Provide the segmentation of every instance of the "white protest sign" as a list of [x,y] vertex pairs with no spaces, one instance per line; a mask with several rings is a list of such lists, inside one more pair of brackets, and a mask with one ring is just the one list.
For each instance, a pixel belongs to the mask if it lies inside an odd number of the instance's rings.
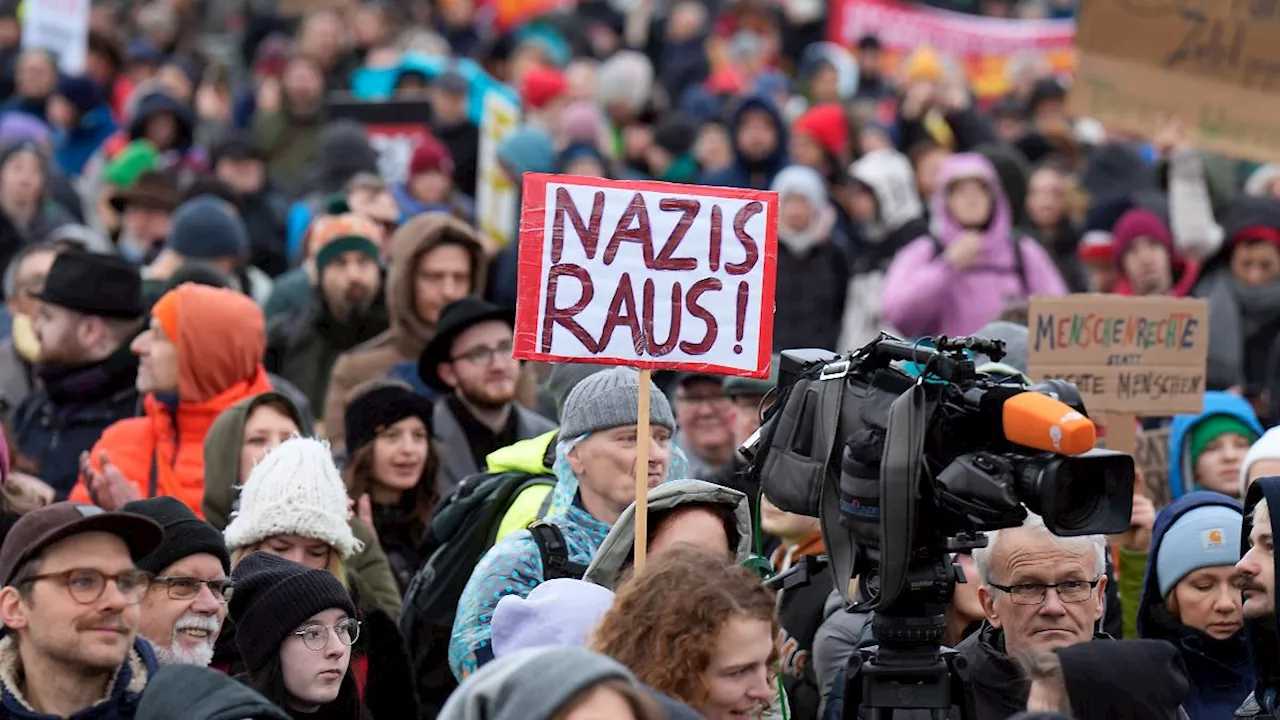
[[771,351],[777,247],[778,200],[776,193],[734,188],[716,188],[643,181],[617,181],[561,175],[525,174],[519,245],[519,277],[515,349],[516,358],[556,362],[575,361],[762,377],[768,374]]
[[517,229],[517,210],[518,188],[502,171],[498,158],[498,146],[518,126],[520,119],[520,107],[498,91],[491,90],[485,95],[483,117],[479,131],[477,172],[476,207],[477,222],[480,232],[502,246],[507,246],[515,240]]
[[66,75],[82,75],[86,69],[91,0],[23,0],[22,11],[21,45],[25,49],[37,48],[47,50],[58,59],[59,70]]

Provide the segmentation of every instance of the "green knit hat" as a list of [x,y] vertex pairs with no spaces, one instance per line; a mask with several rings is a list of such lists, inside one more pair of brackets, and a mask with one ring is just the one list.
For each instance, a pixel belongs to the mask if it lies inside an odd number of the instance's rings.
[[104,171],[104,178],[108,185],[118,189],[125,189],[133,186],[141,174],[159,167],[160,161],[160,153],[152,143],[146,140],[136,140],[121,148],[106,165]]
[[1234,433],[1246,438],[1251,444],[1258,439],[1257,433],[1243,421],[1231,415],[1218,414],[1208,417],[1195,424],[1189,431],[1189,460],[1193,468],[1202,453],[1209,444],[1223,434]]

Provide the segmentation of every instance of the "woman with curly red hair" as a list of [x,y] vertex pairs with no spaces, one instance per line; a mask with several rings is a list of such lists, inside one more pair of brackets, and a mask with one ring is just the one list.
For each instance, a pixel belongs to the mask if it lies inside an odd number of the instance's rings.
[[695,549],[680,548],[655,559],[646,570],[620,587],[615,601],[595,632],[594,648],[627,666],[641,681],[699,711],[707,720],[732,720],[763,717],[775,699],[778,625],[774,599],[752,572]]

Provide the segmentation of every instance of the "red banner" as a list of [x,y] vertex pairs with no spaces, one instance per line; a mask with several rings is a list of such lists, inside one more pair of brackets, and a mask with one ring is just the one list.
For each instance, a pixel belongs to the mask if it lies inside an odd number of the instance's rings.
[[1041,53],[1056,72],[1069,72],[1075,65],[1075,22],[1071,20],[1016,20],[980,17],[907,4],[890,0],[835,0],[829,25],[830,41],[853,48],[864,35],[876,35],[885,49],[886,61],[891,72],[909,52],[927,45],[961,62],[975,91],[980,97],[987,98],[1003,95],[1011,89],[1005,66],[1011,57],[1028,51]]

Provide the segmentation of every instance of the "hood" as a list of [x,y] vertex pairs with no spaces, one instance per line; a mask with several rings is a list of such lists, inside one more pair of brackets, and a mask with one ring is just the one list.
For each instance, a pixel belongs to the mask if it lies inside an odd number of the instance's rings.
[[562,710],[585,689],[606,680],[616,679],[634,685],[636,681],[628,669],[611,659],[583,648],[562,646],[534,648],[519,651],[487,663],[451,695],[439,715],[439,720],[520,720],[559,717]]
[[1265,432],[1248,402],[1233,394],[1217,391],[1205,392],[1203,412],[1195,415],[1179,415],[1173,419],[1170,433],[1169,464],[1168,474],[1171,498],[1176,499],[1193,490],[1191,480],[1194,475],[1189,456],[1189,433],[1198,423],[1212,416],[1225,415],[1234,417],[1253,429],[1259,437]]
[[[1257,673],[1256,698],[1262,703],[1275,693],[1263,692],[1268,689],[1275,690],[1280,689],[1280,631],[1280,609],[1277,609],[1275,616],[1264,621],[1246,620],[1244,632]],[[1265,498],[1268,504],[1270,524],[1274,537],[1276,526],[1276,508],[1280,508],[1280,477],[1260,478],[1250,486],[1245,498],[1243,515],[1241,539],[1241,554],[1248,553],[1253,510],[1260,500]],[[1273,556],[1273,562],[1280,570],[1280,561]]]
[[1251,196],[1264,196],[1270,194],[1270,186],[1273,180],[1280,179],[1280,164],[1269,164],[1260,167],[1250,174],[1244,186],[1245,194]]
[[185,664],[176,664],[160,668],[148,684],[134,715],[135,720],[167,720],[178,717],[188,720],[289,720],[290,716],[261,695],[244,684],[217,670]]
[[[1164,599],[1160,594],[1158,578],[1155,569],[1157,556],[1168,530],[1181,517],[1193,509],[1208,506],[1224,506],[1239,512],[1242,508],[1241,502],[1217,492],[1195,491],[1184,495],[1160,511],[1154,523],[1150,548],[1148,552],[1148,567],[1143,583],[1137,618],[1138,637],[1171,640],[1178,640],[1184,636],[1199,634],[1180,625],[1165,608]],[[1239,642],[1243,646],[1243,637]],[[1171,623],[1178,627],[1170,627]]]
[[152,313],[176,345],[178,362],[178,396],[182,402],[203,403],[241,383],[248,384],[266,374],[261,361],[265,347],[265,321],[262,311],[251,299],[234,290],[187,283],[168,292],[156,303]]
[[171,113],[177,120],[179,131],[175,149],[186,152],[193,144],[195,120],[191,108],[169,94],[162,92],[152,92],[139,99],[134,109],[129,127],[130,139],[137,140],[144,137],[147,122],[151,117],[164,113]]
[[948,188],[953,182],[968,178],[980,179],[985,183],[994,200],[993,214],[985,234],[988,241],[979,258],[1006,268],[1013,258],[1013,245],[1010,240],[1012,231],[1012,213],[1008,199],[993,165],[986,157],[975,153],[964,153],[951,156],[940,168],[935,191],[930,201],[930,232],[945,245],[953,241],[962,229],[947,210],[946,201]]
[[[248,418],[257,407],[268,402],[284,406],[304,436],[312,435],[312,429],[295,404],[284,394],[274,391],[270,391],[252,397],[231,406],[218,415],[206,434],[204,444],[204,487],[232,488],[240,484],[241,473],[240,462],[244,433],[244,426]],[[216,517],[229,518],[232,507],[216,508]],[[205,499],[206,505],[215,494],[206,492]],[[205,513],[207,519],[212,517],[207,509]],[[227,497],[234,497],[234,493],[229,493]]]
[[497,473],[513,471],[527,473],[533,475],[546,475],[552,472],[550,467],[554,460],[554,449],[559,433],[557,429],[536,437],[522,440],[493,452],[486,457],[487,473]]
[[1023,153],[1016,148],[1004,143],[987,143],[975,149],[991,162],[1001,183],[1003,189],[1009,201],[1014,227],[1026,227],[1025,210],[1029,179],[1032,171],[1031,167]]
[[915,176],[910,162],[903,154],[891,149],[879,149],[866,154],[851,166],[850,174],[854,179],[870,188],[876,197],[879,216],[875,225],[882,229],[879,240],[897,230],[923,214],[923,205],[917,192]]
[[[117,717],[116,713],[127,708],[135,707],[140,697],[148,687],[148,681],[157,672],[158,664],[151,644],[140,635],[135,635],[132,646],[120,668],[115,673],[108,694],[94,706],[76,714],[77,717],[98,719]],[[0,712],[5,718],[14,717],[49,718],[54,716],[34,712],[19,689],[21,685],[18,681],[23,669],[16,638],[12,635],[0,636],[0,687],[7,697],[0,703]],[[10,698],[18,704],[22,710],[8,708]]]
[[6,165],[10,159],[22,152],[28,152],[35,158],[45,178],[42,190],[42,198],[47,201],[50,196],[52,181],[52,175],[56,170],[39,146],[29,141],[22,141],[6,145],[0,145],[0,167]]
[[1244,497],[1248,484],[1248,474],[1252,465],[1260,460],[1280,460],[1280,427],[1273,427],[1260,437],[1251,447],[1242,463],[1240,476],[1241,490],[1241,497]]
[[418,317],[415,310],[413,279],[416,273],[418,261],[423,255],[443,242],[454,242],[465,248],[472,258],[472,294],[483,293],[486,274],[486,262],[483,250],[474,229],[461,220],[445,214],[429,214],[414,217],[395,231],[388,242],[390,267],[386,285],[386,303],[390,326],[400,350],[408,357],[417,358],[434,333],[434,326]]
[[[787,126],[778,110],[768,97],[756,94],[746,96],[734,108],[730,116],[728,125],[735,158],[739,164],[749,168],[753,166],[775,171],[786,165],[788,144]],[[772,120],[777,133],[777,144],[772,154],[767,158],[757,163],[751,163],[745,160],[736,140],[738,128],[745,114],[752,110],[763,110]]]
[[[733,510],[738,537],[734,562],[743,562],[751,554],[752,532],[751,513],[747,496],[738,491],[701,480],[678,480],[655,487],[648,493],[648,507],[651,514],[668,511],[683,505],[696,504],[720,505]],[[600,546],[583,579],[610,589],[615,589],[625,568],[631,566],[635,537],[635,506],[633,502],[622,514]]]
[[1143,159],[1136,148],[1125,142],[1112,142],[1098,147],[1091,155],[1081,179],[1081,185],[1095,204],[1131,194],[1141,190],[1156,187],[1155,171]]

